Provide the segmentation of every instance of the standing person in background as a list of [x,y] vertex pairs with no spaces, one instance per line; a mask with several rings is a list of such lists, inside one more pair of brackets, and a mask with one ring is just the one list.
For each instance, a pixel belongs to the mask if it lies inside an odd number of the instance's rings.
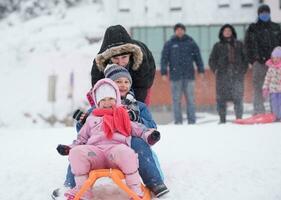
[[106,66],[111,63],[119,65],[126,68],[132,76],[133,83],[132,88],[134,92],[136,99],[142,102],[149,104],[146,100],[149,90],[152,86],[155,74],[155,63],[152,54],[145,44],[139,41],[133,40],[123,26],[119,25],[111,26],[106,29],[106,30],[101,48],[98,54],[94,60],[91,72],[92,86],[100,79],[104,78],[104,74],[103,72]]
[[276,116],[277,121],[281,121],[281,47],[279,46],[273,50],[271,57],[266,63],[266,64],[269,68],[266,75],[263,87],[263,94],[265,98],[269,95],[270,102],[271,108],[272,113]]
[[173,102],[174,122],[176,124],[182,124],[181,99],[182,93],[183,93],[187,102],[187,116],[188,124],[195,124],[196,122],[195,110],[194,89],[195,72],[193,63],[195,62],[199,73],[203,75],[204,71],[204,67],[199,48],[193,39],[185,33],[185,25],[179,23],[174,26],[174,35],[170,40],[166,42],[162,51],[161,64],[161,70],[162,78],[165,82],[167,79],[167,69],[169,66],[169,73],[171,84],[172,98]]
[[252,23],[249,27],[246,32],[245,43],[246,50],[249,62],[253,65],[253,79],[254,95],[253,99],[254,115],[256,114],[265,113],[264,100],[262,94],[262,88],[264,80],[267,70],[265,63],[270,57],[270,55],[274,47],[281,45],[281,33],[280,26],[276,23],[272,22],[270,16],[270,9],[268,5],[262,4],[258,9],[258,19],[256,23]]
[[221,28],[219,32],[219,39],[220,41],[215,44],[210,55],[209,60],[209,65],[211,69],[214,73],[216,77],[216,92],[217,110],[219,114],[220,119],[220,123],[226,123],[226,115],[227,101],[233,101],[236,119],[241,119],[243,114],[243,105],[244,83],[244,76],[247,70],[248,66],[246,56],[244,50],[243,43],[237,40],[237,36],[234,27],[228,24],[224,24]]

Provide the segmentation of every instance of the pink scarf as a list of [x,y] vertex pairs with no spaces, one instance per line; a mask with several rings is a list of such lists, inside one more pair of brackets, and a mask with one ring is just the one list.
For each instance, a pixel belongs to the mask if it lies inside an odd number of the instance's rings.
[[277,68],[281,68],[281,61],[277,63],[273,63],[271,59],[269,59],[268,61],[267,59],[266,65],[270,67]]

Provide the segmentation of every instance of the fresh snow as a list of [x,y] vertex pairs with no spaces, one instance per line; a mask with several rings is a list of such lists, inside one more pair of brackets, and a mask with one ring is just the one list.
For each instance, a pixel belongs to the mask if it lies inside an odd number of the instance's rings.
[[[165,182],[171,191],[162,199],[181,200],[191,199],[199,200],[281,200],[281,146],[280,123],[276,123],[264,125],[235,125],[230,123],[223,125],[219,125],[215,122],[205,124],[195,125],[163,125],[158,127],[162,137],[160,142],[153,147],[159,157],[160,162],[165,175]],[[69,144],[76,136],[74,128],[58,128],[48,129],[37,128],[39,129],[0,129],[0,161],[1,165],[0,176],[0,199],[11,200],[39,200],[50,199],[51,191],[63,184],[68,162],[67,157],[60,156],[56,151],[57,144]],[[129,199],[112,182],[106,179],[99,180],[94,188],[96,196],[95,200]]]

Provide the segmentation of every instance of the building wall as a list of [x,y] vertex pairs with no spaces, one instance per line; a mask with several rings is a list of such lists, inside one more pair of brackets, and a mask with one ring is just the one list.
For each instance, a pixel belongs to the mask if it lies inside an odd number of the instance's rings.
[[271,12],[271,17],[272,21],[276,22],[281,23],[281,0],[265,0],[264,3],[268,4],[270,6]]
[[105,10],[108,15],[112,15],[112,24],[117,24],[121,23],[125,26],[131,27],[132,26],[168,26],[180,22],[191,25],[221,24],[224,23],[250,23],[256,19],[256,11],[259,4],[259,0],[217,0],[213,1],[207,0],[200,0],[196,1],[192,0],[104,0],[103,2]]
[[[199,82],[197,77],[196,76],[195,87],[195,101],[197,106],[200,107],[215,107],[216,103],[215,81],[215,77],[213,73],[209,70],[206,70],[205,75],[205,77],[203,82]],[[169,81],[165,82],[161,79],[161,75],[159,70],[157,70],[155,78],[154,83],[151,89],[151,94],[150,98],[152,107],[159,106],[171,106],[172,104],[172,99],[170,87],[170,83]],[[245,76],[244,87],[245,87],[244,94],[244,102],[248,103],[252,102],[252,71],[253,70],[249,69]]]
[[[159,68],[160,62],[161,52],[165,42],[174,34],[173,26],[166,26],[148,27],[131,27],[131,34],[133,38],[141,41],[145,43],[153,53],[157,67]],[[208,68],[208,60],[209,56],[214,44],[219,41],[218,34],[220,29],[223,24],[218,24],[214,25],[186,25],[186,33],[194,39],[198,45],[206,68]],[[246,29],[249,24],[235,24],[233,25],[236,30],[238,39],[243,41]]]
[[192,0],[102,0],[101,12],[111,16],[110,21],[106,25],[115,24],[121,24],[126,27],[139,26],[170,26],[178,22],[181,22],[188,25],[208,25],[229,23],[234,24],[247,24],[255,21],[257,17],[257,8],[262,3],[268,4],[271,8],[272,20],[281,23],[281,0],[200,0],[196,1]]

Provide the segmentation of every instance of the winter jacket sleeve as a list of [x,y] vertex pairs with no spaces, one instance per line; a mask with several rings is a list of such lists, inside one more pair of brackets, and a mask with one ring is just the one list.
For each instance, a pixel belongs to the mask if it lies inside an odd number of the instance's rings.
[[211,69],[214,73],[216,73],[218,66],[217,68],[219,55],[218,48],[218,43],[217,43],[214,45],[209,58],[209,65]]
[[[78,134],[80,130],[83,126],[83,124],[78,121],[76,124],[76,131]],[[93,111],[94,107],[90,107],[92,108],[88,109],[87,114],[88,117],[89,115],[92,111]]]
[[97,81],[103,78],[104,78],[104,73],[99,70],[95,61],[94,59],[91,71],[91,81],[92,87],[94,86]]
[[131,134],[133,136],[142,138],[147,144],[148,142],[148,136],[156,129],[149,129],[142,124],[135,122],[131,122],[132,131]]
[[90,131],[89,121],[88,119],[90,118],[87,118],[87,119],[85,123],[81,129],[80,130],[77,136],[77,139],[73,141],[73,144],[69,146],[72,148],[78,145],[81,145],[86,144],[89,138],[89,134],[88,134]]
[[154,121],[150,112],[145,104],[141,102],[138,102],[140,111],[141,123],[145,125],[148,128],[154,128],[156,129],[157,127],[155,121]]
[[204,73],[204,66],[202,58],[200,52],[198,45],[194,42],[196,41],[192,41],[193,49],[192,47],[193,52],[192,55],[197,67],[198,72],[200,73]]
[[244,45],[240,40],[238,43],[241,47],[241,54],[242,66],[242,70],[244,74],[247,72],[248,68],[248,59],[246,54],[246,50]]
[[83,126],[83,124],[79,122],[77,122],[76,125],[76,132],[79,133],[79,132]]
[[248,60],[252,65],[255,61],[259,60],[258,47],[256,36],[255,29],[256,29],[255,27],[256,25],[255,24],[251,24],[246,32],[245,39],[245,44],[246,52],[248,59]]
[[143,59],[141,64],[139,68],[136,70],[129,69],[129,71],[132,76],[133,82],[132,87],[134,90],[135,96],[137,100],[144,102],[147,95],[148,90],[152,85],[154,80],[156,67],[155,62],[153,56],[151,52],[145,44],[139,41],[133,40],[133,42],[141,48],[143,55]]
[[169,42],[170,41],[166,42],[163,48],[161,55],[161,75],[167,75],[167,70],[169,62]]
[[268,90],[269,90],[269,86],[272,78],[274,76],[274,72],[272,67],[269,67],[269,68],[266,74],[263,86],[263,89]]
[[[278,35],[279,45],[280,47],[281,45],[281,29]],[[280,26],[279,25],[279,27],[280,27]]]

